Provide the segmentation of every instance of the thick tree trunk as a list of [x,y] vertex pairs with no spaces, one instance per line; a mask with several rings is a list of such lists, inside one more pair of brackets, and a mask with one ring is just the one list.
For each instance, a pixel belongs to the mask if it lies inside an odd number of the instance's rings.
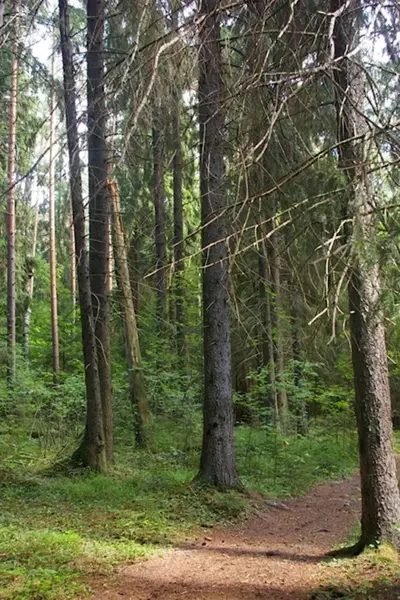
[[109,271],[110,212],[109,197],[106,187],[108,154],[106,144],[106,116],[103,74],[104,70],[104,46],[105,4],[104,0],[88,0],[87,5],[87,89],[88,111],[88,165],[89,187],[89,225],[90,247],[90,273],[93,309],[95,321],[95,330],[97,342],[97,353],[99,369],[106,452],[108,462],[113,463],[113,438],[110,341],[110,322]]
[[198,479],[210,485],[222,488],[233,488],[239,485],[236,468],[233,428],[229,300],[228,283],[228,255],[226,237],[226,226],[224,186],[224,122],[222,111],[221,53],[220,38],[220,18],[218,12],[219,0],[202,0],[200,12],[203,19],[200,26],[199,83],[200,161],[200,185],[202,216],[202,246],[203,268],[202,273],[203,291],[204,355],[204,376],[203,441]]
[[79,298],[81,318],[87,408],[85,433],[80,445],[73,455],[72,461],[97,471],[104,471],[107,463],[105,447],[102,411],[95,331],[92,304],[88,256],[86,244],[85,216],[82,192],[81,169],[79,154],[79,144],[76,108],[76,91],[73,62],[73,51],[70,35],[69,16],[67,0],[59,0],[59,21],[62,57],[63,61],[65,107],[70,173],[71,199],[72,204],[75,240],[75,254],[77,269]]
[[336,21],[333,34],[335,54],[335,66],[334,73],[339,149],[339,165],[347,180],[348,188],[344,204],[344,218],[352,218],[353,227],[347,227],[347,238],[350,245],[350,278],[348,287],[351,343],[356,397],[356,412],[359,442],[362,502],[361,537],[355,548],[360,550],[367,545],[387,541],[399,545],[400,501],[392,443],[392,424],[385,335],[380,295],[380,276],[374,229],[373,199],[365,165],[365,134],[367,130],[363,115],[364,73],[356,57],[347,58],[346,54],[358,46],[361,21],[361,5],[359,0],[353,0],[348,6],[344,0],[333,0],[331,6],[332,14],[340,14]]
[[26,287],[26,306],[24,315],[23,332],[23,339],[24,355],[27,367],[29,367],[29,350],[30,330],[31,316],[32,310],[31,306],[34,288],[34,279],[35,263],[37,243],[38,229],[39,205],[37,201],[35,209],[32,242],[32,250],[28,267],[28,277]]
[[[54,86],[51,91],[50,110],[50,128],[49,151],[49,235],[50,239],[49,248],[50,276],[51,325],[52,331],[52,354],[54,383],[57,385],[59,381],[60,370],[59,351],[58,318],[57,293],[57,269],[56,254],[55,231],[55,179],[54,156],[55,112],[55,91]],[[52,63],[52,81],[54,78],[54,57]]]
[[279,412],[278,395],[276,387],[275,364],[274,351],[272,318],[271,311],[271,301],[269,288],[268,265],[265,248],[262,241],[259,245],[258,261],[259,275],[259,292],[262,329],[261,350],[263,367],[268,367],[268,380],[271,390],[269,397],[266,398],[268,406],[272,407],[273,411],[275,425],[279,426]]
[[164,134],[159,109],[155,109],[152,134],[153,166],[153,197],[155,213],[155,239],[156,261],[155,286],[157,297],[156,317],[159,328],[162,332],[166,324],[167,306],[166,275],[165,273],[166,259],[166,241],[165,218],[165,201],[164,178]]
[[135,433],[137,443],[143,447],[147,445],[150,414],[147,398],[136,317],[131,289],[125,238],[119,205],[119,196],[117,184],[114,180],[110,179],[108,183],[111,199],[113,228],[113,242],[117,276],[117,283],[123,304],[123,308],[125,339],[125,344],[129,375],[129,384],[130,396],[135,418]]
[[[274,356],[276,376],[278,383],[277,389],[280,428],[284,432],[288,431],[289,412],[287,392],[279,383],[281,382],[285,367],[285,361],[283,339],[283,331],[282,316],[283,310],[282,301],[281,278],[281,239],[280,232],[277,231],[271,236],[269,246],[268,245],[273,297],[273,301],[271,304],[271,311],[274,334]],[[274,205],[271,225],[272,229],[276,229],[276,224],[277,204]]]
[[9,385],[14,385],[16,370],[16,254],[15,205],[15,177],[16,143],[17,106],[18,96],[18,74],[19,68],[18,53],[20,0],[14,0],[13,4],[14,22],[13,30],[11,72],[9,118],[8,147],[8,183],[9,187],[7,209],[7,309],[8,353],[7,376]]

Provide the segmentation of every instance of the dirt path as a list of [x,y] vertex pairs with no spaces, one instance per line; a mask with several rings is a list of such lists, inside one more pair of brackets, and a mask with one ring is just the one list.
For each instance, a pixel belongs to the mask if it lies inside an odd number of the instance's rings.
[[251,600],[255,599],[282,600],[302,600],[310,597],[310,591],[317,586],[321,558],[334,544],[345,540],[359,513],[359,480],[357,476],[351,479],[325,484],[315,489],[306,496],[286,503],[287,509],[272,508],[232,528],[212,530],[185,547],[167,552],[163,555],[122,567],[111,577],[97,578],[91,585],[95,592],[91,600],[213,600]]

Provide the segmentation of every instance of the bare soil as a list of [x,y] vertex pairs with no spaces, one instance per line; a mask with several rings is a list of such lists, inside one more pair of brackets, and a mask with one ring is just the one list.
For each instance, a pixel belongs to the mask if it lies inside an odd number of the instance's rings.
[[95,576],[89,583],[94,592],[90,600],[181,600],[186,598],[192,600],[246,600],[260,599],[269,600],[304,600],[312,595],[312,590],[318,587],[321,575],[321,566],[325,553],[335,545],[345,540],[352,526],[359,516],[360,502],[359,477],[355,476],[350,479],[323,484],[304,497],[288,501],[283,505],[271,506],[233,527],[209,530],[185,546],[168,551],[162,555],[119,567],[113,575]]

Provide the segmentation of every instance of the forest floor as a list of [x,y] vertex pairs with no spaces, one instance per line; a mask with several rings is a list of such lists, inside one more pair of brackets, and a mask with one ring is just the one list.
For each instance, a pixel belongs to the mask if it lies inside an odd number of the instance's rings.
[[186,598],[192,600],[250,600],[254,599],[283,600],[323,600],[332,598],[391,600],[400,597],[400,584],[398,559],[390,548],[368,552],[356,559],[327,561],[325,554],[335,546],[347,540],[359,517],[360,503],[359,476],[320,485],[303,497],[290,500],[282,504],[264,506],[235,526],[210,528],[194,539],[156,556],[119,566],[112,575],[92,575],[87,582],[93,591],[92,600],[176,600]]

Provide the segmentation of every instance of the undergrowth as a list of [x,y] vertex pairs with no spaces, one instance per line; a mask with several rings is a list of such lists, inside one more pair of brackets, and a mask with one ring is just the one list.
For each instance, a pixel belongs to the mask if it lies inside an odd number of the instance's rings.
[[[108,570],[121,561],[132,560],[164,549],[174,543],[181,543],[197,528],[233,521],[251,509],[248,497],[237,492],[224,493],[195,487],[190,484],[197,470],[201,439],[200,420],[193,420],[190,429],[168,421],[155,424],[153,445],[150,452],[135,450],[127,433],[121,433],[117,441],[116,466],[107,476],[84,473],[53,477],[45,476],[43,470],[52,459],[51,448],[43,447],[41,439],[33,439],[23,427],[4,430],[0,433],[0,559],[0,600],[61,600],[80,597],[86,592],[79,582],[84,573]],[[302,494],[316,483],[348,474],[356,467],[354,434],[327,435],[316,426],[307,438],[294,437],[284,438],[268,428],[236,427],[238,466],[243,485],[271,497],[286,497]]]

